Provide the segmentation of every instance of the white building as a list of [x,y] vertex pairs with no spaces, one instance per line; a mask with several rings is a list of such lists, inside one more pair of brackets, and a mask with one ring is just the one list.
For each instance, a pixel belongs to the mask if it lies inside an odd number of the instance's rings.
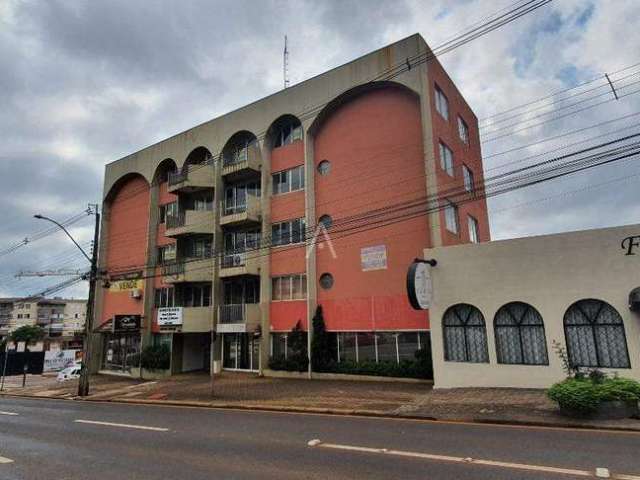
[[628,294],[640,284],[640,225],[627,226],[467,245],[434,248],[424,250],[425,258],[436,259],[438,264],[430,270],[433,286],[433,303],[429,313],[430,318],[435,388],[466,387],[512,387],[545,388],[566,376],[555,345],[560,345],[573,363],[640,380],[640,319],[629,311]]

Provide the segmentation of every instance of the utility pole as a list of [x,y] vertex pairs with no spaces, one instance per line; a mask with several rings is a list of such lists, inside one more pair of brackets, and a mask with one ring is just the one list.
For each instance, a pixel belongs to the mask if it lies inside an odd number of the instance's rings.
[[78,391],[78,395],[82,397],[89,395],[89,385],[90,369],[89,364],[91,357],[94,308],[97,277],[98,246],[99,238],[100,216],[97,204],[93,206],[95,209],[95,220],[94,235],[89,280],[89,291],[86,309],[85,332],[83,346],[83,354]]
[[78,391],[78,396],[83,397],[89,395],[89,365],[91,354],[91,335],[93,331],[93,316],[98,269],[97,267],[100,219],[99,206],[96,204],[91,204],[87,210],[87,214],[95,214],[95,221],[93,247],[91,258],[62,224],[48,217],[41,215],[34,215],[35,218],[48,221],[58,226],[72,241],[90,263],[89,282],[89,292],[86,309],[85,332],[83,346],[83,354]]
[[289,57],[288,44],[288,40],[285,34],[284,40],[283,63],[283,71],[284,89],[288,88],[290,83],[288,75],[288,63]]

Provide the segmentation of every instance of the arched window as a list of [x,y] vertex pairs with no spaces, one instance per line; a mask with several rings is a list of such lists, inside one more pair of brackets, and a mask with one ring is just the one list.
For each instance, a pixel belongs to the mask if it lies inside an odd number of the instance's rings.
[[449,308],[445,313],[443,319],[444,352],[446,361],[470,362],[479,363],[489,363],[488,354],[485,321],[481,312],[474,306],[467,304],[458,304]]
[[303,132],[300,120],[292,115],[283,115],[274,122],[269,129],[269,135],[273,148],[281,147],[302,139]]
[[494,323],[497,357],[498,363],[505,364],[548,365],[548,357],[543,319],[537,310],[530,305],[522,302],[511,302],[501,307],[495,315]]
[[623,321],[620,315],[614,307],[603,301],[595,299],[585,299],[572,304],[564,315],[564,325],[568,356],[570,363],[574,366],[608,368],[630,368],[630,364]]

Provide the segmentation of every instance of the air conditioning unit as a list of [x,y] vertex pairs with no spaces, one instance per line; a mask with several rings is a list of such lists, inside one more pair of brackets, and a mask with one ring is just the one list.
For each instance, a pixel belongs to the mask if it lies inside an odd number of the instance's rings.
[[132,289],[130,292],[130,297],[134,299],[139,299],[142,297],[142,293],[140,289]]
[[241,254],[237,254],[233,256],[233,265],[236,266],[241,266],[243,263],[243,255]]

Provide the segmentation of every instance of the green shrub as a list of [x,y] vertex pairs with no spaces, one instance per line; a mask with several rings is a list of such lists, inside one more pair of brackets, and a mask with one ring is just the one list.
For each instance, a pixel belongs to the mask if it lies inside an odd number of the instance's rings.
[[272,370],[289,371],[293,371],[304,372],[308,370],[308,358],[299,356],[294,356],[293,358],[289,358],[285,359],[283,355],[279,357],[271,358],[269,361],[269,368]]
[[168,345],[164,344],[158,345],[151,345],[144,348],[140,357],[140,364],[142,368],[149,370],[165,370],[170,368],[171,360],[171,352]]
[[563,408],[584,414],[588,414],[596,410],[602,401],[640,401],[640,383],[633,380],[622,378],[603,378],[598,376],[593,378],[570,378],[555,384],[546,392],[549,398],[555,401]]

